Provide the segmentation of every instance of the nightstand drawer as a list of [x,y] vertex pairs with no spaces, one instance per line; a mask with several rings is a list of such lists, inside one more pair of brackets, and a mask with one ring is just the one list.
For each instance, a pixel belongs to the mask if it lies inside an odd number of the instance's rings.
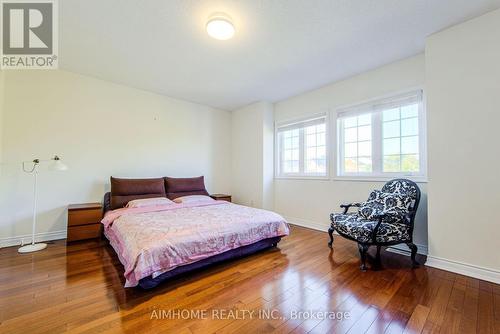
[[215,200],[231,202],[232,200],[231,195],[223,194],[212,194],[209,196]]
[[95,224],[75,226],[68,226],[67,240],[68,242],[72,241],[88,239],[99,238],[101,234],[101,223]]
[[99,209],[83,210],[72,210],[68,211],[68,226],[74,226],[92,224],[99,223],[102,218],[102,211],[99,207]]

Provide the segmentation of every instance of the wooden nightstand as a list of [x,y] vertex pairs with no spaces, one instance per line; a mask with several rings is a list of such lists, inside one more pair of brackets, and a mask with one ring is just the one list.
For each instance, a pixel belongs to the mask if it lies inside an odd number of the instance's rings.
[[67,240],[68,242],[87,239],[98,238],[101,236],[101,226],[102,212],[103,208],[101,203],[85,203],[83,204],[73,204],[68,206],[68,219]]
[[231,202],[231,195],[223,194],[211,194],[210,197],[216,200],[222,200],[226,201]]

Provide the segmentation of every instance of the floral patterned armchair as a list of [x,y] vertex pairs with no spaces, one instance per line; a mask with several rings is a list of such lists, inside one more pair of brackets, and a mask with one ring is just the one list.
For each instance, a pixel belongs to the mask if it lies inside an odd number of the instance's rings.
[[[420,199],[420,189],[414,182],[406,179],[396,179],[387,182],[381,190],[376,190],[371,193],[367,201],[360,203],[353,203],[339,206],[344,209],[344,213],[334,213],[330,214],[331,226],[328,231],[330,236],[329,247],[333,247],[333,232],[337,231],[341,236],[357,242],[361,259],[361,270],[366,270],[366,254],[369,246],[377,245],[377,261],[380,261],[380,246],[388,246],[402,243],[406,243],[411,251],[411,259],[414,267],[419,265],[416,259],[417,247],[413,242],[413,230],[415,217]],[[358,207],[358,212],[348,212],[351,207]]]

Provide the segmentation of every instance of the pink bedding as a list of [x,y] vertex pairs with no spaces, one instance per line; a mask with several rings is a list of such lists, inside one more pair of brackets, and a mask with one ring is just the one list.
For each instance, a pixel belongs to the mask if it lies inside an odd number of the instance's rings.
[[204,203],[176,204],[138,208],[125,208],[109,211],[102,220],[105,234],[118,255],[125,268],[126,287],[136,286],[139,280],[150,275],[156,276],[177,267],[198,261],[226,251],[250,244],[268,238],[289,235],[289,229],[285,220],[279,215],[269,211],[242,206],[222,201]]

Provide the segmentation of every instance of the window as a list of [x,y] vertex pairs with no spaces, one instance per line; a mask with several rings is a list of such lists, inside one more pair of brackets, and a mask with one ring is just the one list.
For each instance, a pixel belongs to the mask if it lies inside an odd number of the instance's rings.
[[313,118],[281,124],[276,126],[276,151],[277,155],[276,160],[276,175],[279,177],[324,177],[328,175],[327,140],[327,128],[326,115],[321,115]]
[[338,111],[338,155],[337,172],[338,176],[375,177],[389,177],[406,176],[425,177],[425,136],[422,92],[418,91]]
[[351,173],[366,172],[372,172],[372,120],[370,114],[363,115],[346,118],[343,124],[344,140],[344,170]]

